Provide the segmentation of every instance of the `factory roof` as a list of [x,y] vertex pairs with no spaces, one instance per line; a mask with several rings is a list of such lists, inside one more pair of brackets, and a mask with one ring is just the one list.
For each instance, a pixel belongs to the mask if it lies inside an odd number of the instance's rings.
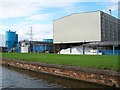
[[97,12],[101,12],[105,14],[107,14],[107,15],[119,20],[120,19],[107,13],[102,11],[103,10],[95,10],[97,11],[93,11],[83,12],[75,13],[65,16],[61,17],[57,19],[53,20],[54,21],[65,18],[66,17],[67,17],[74,15],[79,14],[92,13]]
[[85,44],[82,45],[84,46],[119,46],[120,45],[120,41],[107,41],[103,42],[93,42]]

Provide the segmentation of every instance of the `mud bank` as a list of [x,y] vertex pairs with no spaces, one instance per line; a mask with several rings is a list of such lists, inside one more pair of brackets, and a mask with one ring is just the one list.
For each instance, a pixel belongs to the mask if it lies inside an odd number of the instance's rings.
[[2,59],[0,60],[3,65],[5,65],[19,68],[35,71],[44,73],[49,74],[55,75],[68,78],[71,79],[81,80],[94,83],[101,84],[105,85],[112,86],[120,87],[120,77],[119,72],[114,71],[110,70],[103,70],[99,69],[87,68],[80,67],[70,66],[57,65],[53,64],[40,63],[36,62],[29,62],[20,60],[10,59]]

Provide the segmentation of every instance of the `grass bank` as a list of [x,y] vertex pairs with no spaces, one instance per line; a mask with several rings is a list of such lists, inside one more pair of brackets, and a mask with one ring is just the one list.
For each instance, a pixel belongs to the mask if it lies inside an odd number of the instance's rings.
[[[68,65],[76,66],[85,67],[89,67],[103,69],[109,69],[118,70],[118,57],[116,54],[115,56],[111,55],[70,55],[54,54],[46,54],[30,53],[2,53],[2,57],[5,58],[16,59],[35,62],[40,62],[52,64]],[[119,68],[120,70],[120,67]]]

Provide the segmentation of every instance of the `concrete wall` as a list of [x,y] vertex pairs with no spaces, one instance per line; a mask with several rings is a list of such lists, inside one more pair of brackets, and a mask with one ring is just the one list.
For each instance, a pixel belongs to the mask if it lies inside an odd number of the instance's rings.
[[54,43],[72,43],[77,42],[92,41],[101,41],[101,27],[100,22],[101,24],[100,19],[100,11],[95,11],[97,12],[84,13],[74,14],[69,16],[63,17],[65,18],[58,19],[54,21]]

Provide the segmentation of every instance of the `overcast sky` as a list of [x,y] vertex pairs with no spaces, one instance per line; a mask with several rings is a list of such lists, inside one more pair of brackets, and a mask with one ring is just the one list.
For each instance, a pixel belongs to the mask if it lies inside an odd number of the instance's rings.
[[112,15],[116,17],[118,17],[118,5],[117,5],[119,0],[0,0],[0,47],[3,43],[4,45],[5,35],[5,31],[8,31],[9,29],[12,31],[16,31],[19,36],[19,40],[30,39],[29,32],[30,34],[30,28],[32,25],[33,29],[33,40],[41,40],[47,38],[53,38],[53,20],[57,19],[70,14],[83,12],[87,12],[92,11],[101,10],[107,13],[109,13],[109,8],[112,9]]

